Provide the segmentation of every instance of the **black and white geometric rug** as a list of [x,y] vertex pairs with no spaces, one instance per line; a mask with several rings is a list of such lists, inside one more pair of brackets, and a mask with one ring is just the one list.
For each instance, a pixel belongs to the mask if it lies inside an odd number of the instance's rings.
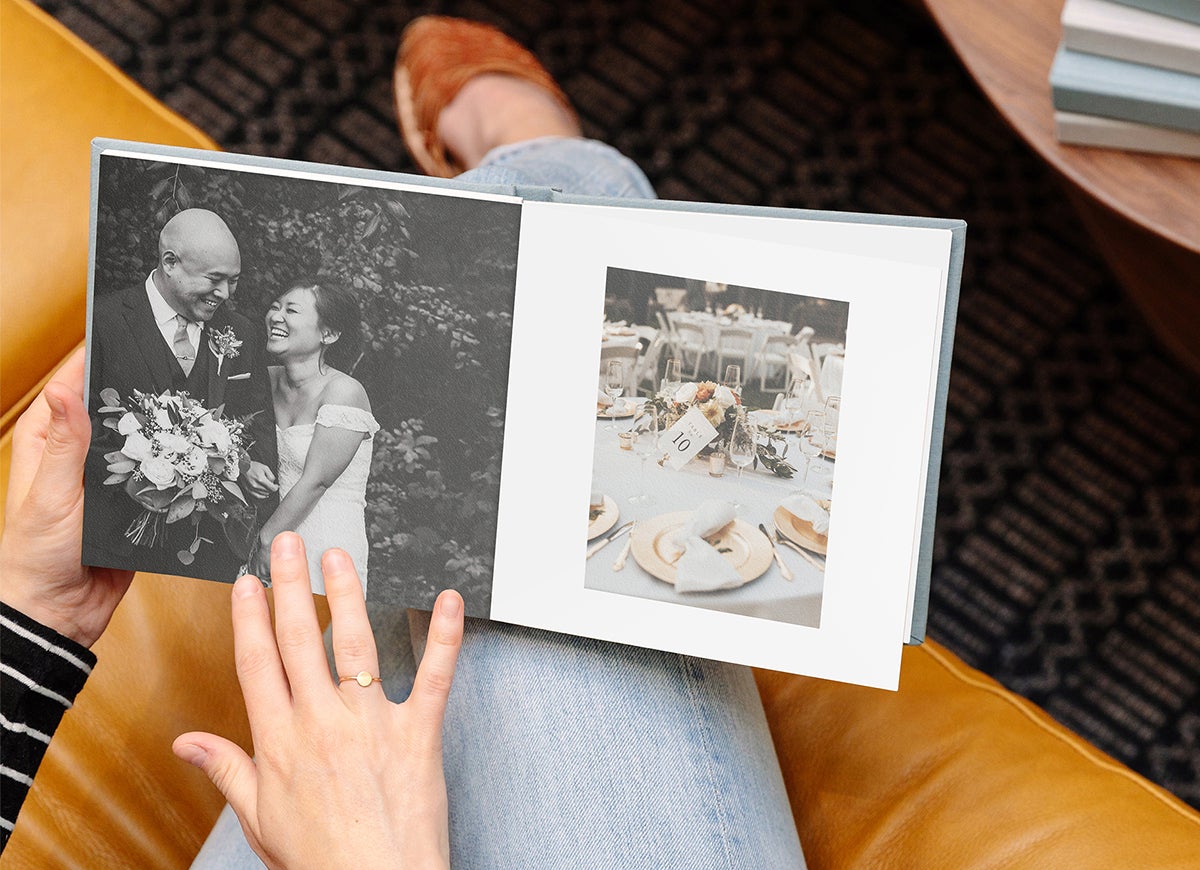
[[415,15],[437,12],[493,22],[535,50],[574,100],[589,135],[609,141],[639,162],[665,198],[957,217],[969,224],[937,527],[929,634],[1122,761],[1200,808],[1200,381],[1166,354],[1113,281],[1051,175],[992,111],[931,24],[911,6],[884,0],[738,1],[473,0],[413,3],[382,0],[37,0],[43,7],[228,150],[414,172],[395,130],[389,80],[398,34]]

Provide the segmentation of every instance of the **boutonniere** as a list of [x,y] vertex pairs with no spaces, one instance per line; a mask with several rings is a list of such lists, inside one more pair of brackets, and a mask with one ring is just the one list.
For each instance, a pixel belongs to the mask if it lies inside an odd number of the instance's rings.
[[237,338],[231,325],[221,330],[210,331],[208,343],[209,349],[217,357],[217,374],[221,374],[221,368],[225,358],[233,358],[240,355],[238,349],[242,346],[243,342]]

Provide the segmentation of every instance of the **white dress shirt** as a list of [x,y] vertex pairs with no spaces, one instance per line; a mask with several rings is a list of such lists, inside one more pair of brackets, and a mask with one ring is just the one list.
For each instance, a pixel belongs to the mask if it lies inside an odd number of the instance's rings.
[[[167,346],[174,356],[174,342],[177,326],[176,318],[178,314],[165,299],[155,285],[153,279],[154,271],[146,279],[145,286],[153,317]],[[202,328],[201,324],[189,320],[187,328],[188,338],[196,352],[196,357],[199,357]]]

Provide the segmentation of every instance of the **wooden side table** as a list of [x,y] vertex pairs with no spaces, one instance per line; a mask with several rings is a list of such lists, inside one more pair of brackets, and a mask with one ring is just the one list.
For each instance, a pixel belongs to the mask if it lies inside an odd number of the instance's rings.
[[1064,0],[924,0],[930,14],[971,75],[1012,128],[1065,180],[1070,199],[1113,272],[1164,344],[1194,372],[1200,373],[1200,160],[1059,144],[1055,137],[1049,71],[1061,34],[1060,14]]

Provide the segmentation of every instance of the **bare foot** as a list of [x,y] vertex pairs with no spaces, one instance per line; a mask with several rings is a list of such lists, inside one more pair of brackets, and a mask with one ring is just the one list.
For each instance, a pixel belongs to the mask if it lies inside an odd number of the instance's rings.
[[484,74],[472,78],[442,111],[437,119],[437,134],[450,153],[467,169],[475,168],[492,148],[545,136],[580,137],[581,130],[575,118],[564,109],[555,98],[537,85],[504,74]]

